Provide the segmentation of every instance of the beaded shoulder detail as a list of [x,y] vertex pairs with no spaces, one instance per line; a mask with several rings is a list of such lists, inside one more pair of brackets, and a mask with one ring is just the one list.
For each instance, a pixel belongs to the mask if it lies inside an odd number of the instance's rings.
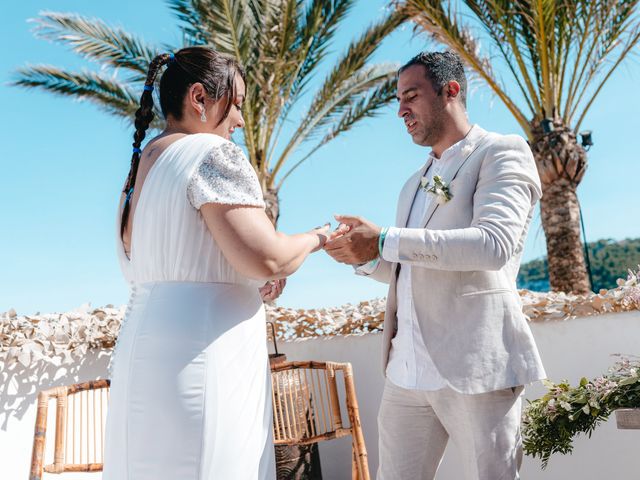
[[188,183],[187,192],[188,199],[194,208],[199,209],[206,203],[212,203],[254,206],[264,208],[265,205],[261,188],[255,171],[241,149],[236,145],[230,142],[224,142],[223,144],[213,147],[200,163]]

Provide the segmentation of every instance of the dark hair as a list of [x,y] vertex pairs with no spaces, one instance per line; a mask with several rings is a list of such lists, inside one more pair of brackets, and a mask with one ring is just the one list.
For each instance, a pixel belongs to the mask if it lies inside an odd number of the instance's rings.
[[439,92],[449,81],[454,80],[460,84],[460,99],[465,107],[466,105],[466,100],[467,82],[463,64],[459,56],[455,53],[450,51],[444,52],[422,52],[413,57],[413,58],[399,69],[398,75],[413,65],[421,65],[425,67],[427,79],[430,80],[435,90]]
[[180,50],[173,54],[160,54],[151,61],[140,102],[140,106],[135,115],[135,128],[131,166],[123,192],[126,194],[121,219],[120,233],[123,235],[130,214],[130,198],[134,188],[141,154],[140,147],[146,135],[146,131],[155,117],[152,89],[159,71],[164,64],[168,65],[161,78],[159,87],[160,107],[165,119],[170,115],[179,121],[183,115],[183,101],[189,87],[195,83],[201,83],[209,96],[216,101],[226,96],[224,112],[218,123],[222,123],[227,117],[237,94],[235,84],[235,78],[238,73],[245,81],[245,71],[234,58],[205,47],[188,47]]

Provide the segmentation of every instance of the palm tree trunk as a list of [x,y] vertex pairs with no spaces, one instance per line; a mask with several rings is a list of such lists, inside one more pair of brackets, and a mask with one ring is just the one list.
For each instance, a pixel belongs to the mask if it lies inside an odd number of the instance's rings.
[[543,196],[541,200],[541,218],[546,238],[549,278],[552,290],[582,294],[590,291],[590,285],[580,236],[580,210],[575,186],[565,179],[561,178],[551,184],[543,185]]
[[539,125],[532,124],[534,141],[532,148],[542,183],[543,196],[541,200],[541,219],[546,238],[548,267],[551,290],[581,294],[588,293],[591,289],[581,239],[581,225],[579,204],[576,191],[578,185],[583,177],[587,165],[586,152],[578,143],[575,135],[572,130],[556,121],[552,132],[544,133]]
[[266,205],[265,212],[275,227],[276,226],[279,218],[279,205],[278,190],[273,188],[265,188],[263,191],[264,200]]

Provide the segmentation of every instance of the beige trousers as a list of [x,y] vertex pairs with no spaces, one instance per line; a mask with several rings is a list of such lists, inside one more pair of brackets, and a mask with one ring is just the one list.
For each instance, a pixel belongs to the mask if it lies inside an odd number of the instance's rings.
[[520,426],[523,386],[491,392],[471,395],[458,393],[449,388],[431,392],[405,389],[395,385],[387,379],[378,416],[379,436],[379,467],[376,480],[430,480],[434,479],[450,437],[462,454],[466,480],[517,480],[522,457]]

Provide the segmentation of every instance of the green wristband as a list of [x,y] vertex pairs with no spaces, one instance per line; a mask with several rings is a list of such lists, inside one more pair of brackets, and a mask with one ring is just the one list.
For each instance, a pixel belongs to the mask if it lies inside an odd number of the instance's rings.
[[380,236],[379,234],[378,245],[379,255],[382,259],[382,253],[386,236],[389,229],[390,228],[386,227],[381,230]]

